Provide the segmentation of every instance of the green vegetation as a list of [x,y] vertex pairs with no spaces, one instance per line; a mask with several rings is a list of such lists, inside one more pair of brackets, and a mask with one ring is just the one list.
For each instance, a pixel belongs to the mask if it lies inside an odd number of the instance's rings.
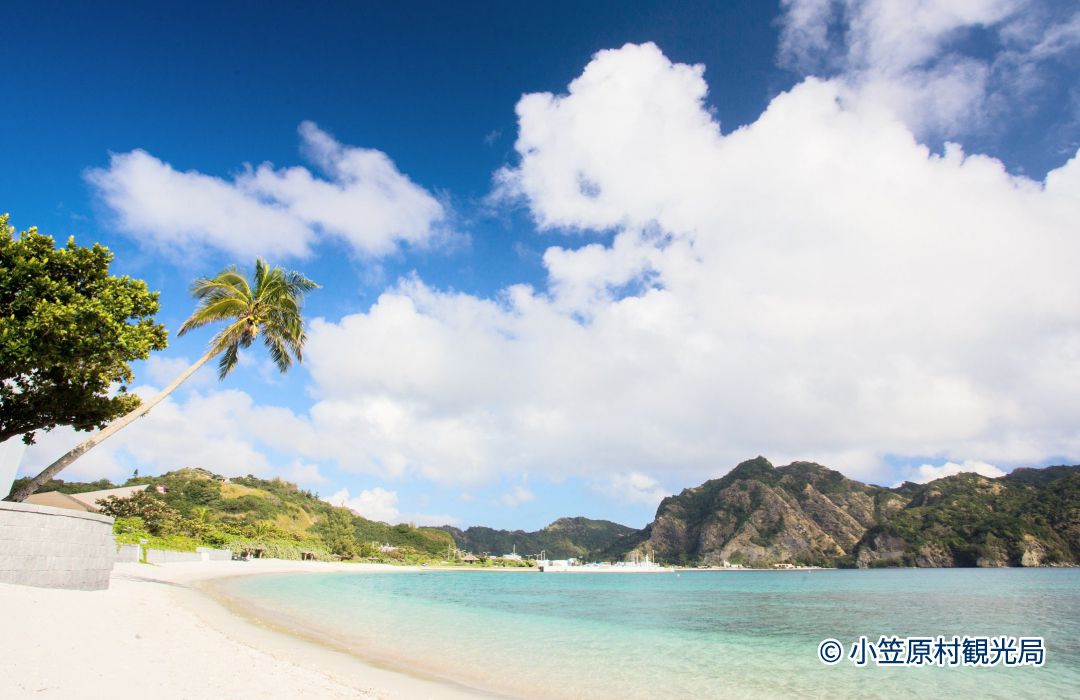
[[264,260],[258,258],[251,282],[234,267],[227,268],[214,277],[197,279],[192,286],[192,293],[199,301],[198,307],[180,328],[180,335],[212,323],[228,323],[211,341],[206,359],[219,355],[219,378],[224,379],[237,364],[240,348],[249,348],[261,333],[267,350],[281,373],[288,372],[294,357],[299,363],[306,338],[301,310],[303,295],[319,286],[298,272],[288,272],[279,267],[270,268]]
[[[226,326],[214,336],[206,353],[158,394],[73,448],[11,494],[9,500],[21,501],[89,450],[150,410],[213,357],[219,356],[219,378],[224,379],[237,364],[240,349],[249,347],[261,335],[272,359],[281,372],[287,372],[294,359],[299,363],[306,338],[301,310],[304,295],[318,286],[299,273],[269,267],[265,261],[258,259],[250,282],[232,266],[212,278],[200,278],[193,283],[191,292],[200,303],[181,328],[180,335],[212,323],[226,322]],[[99,349],[104,355],[113,356],[122,340],[109,336],[110,346]],[[49,339],[55,331],[47,321],[38,331]],[[95,295],[109,299],[109,289],[94,290]],[[0,336],[0,347],[7,347],[7,336]],[[157,310],[156,297],[151,296],[153,312]],[[94,297],[90,305],[103,303]],[[161,343],[164,347],[164,330],[161,328]],[[0,382],[6,392],[8,382]],[[130,381],[130,371],[123,375]],[[59,341],[46,340],[46,344]]]
[[[19,435],[32,444],[36,431],[67,425],[81,431],[95,430],[140,406],[139,398],[125,391],[133,377],[129,364],[167,346],[166,329],[152,318],[158,310],[158,293],[150,292],[143,281],[108,274],[113,255],[105,246],[82,247],[70,238],[65,246],[57,248],[54,239],[32,228],[16,235],[5,213],[0,218],[0,342],[0,442]],[[109,390],[113,384],[120,386],[114,394]]]
[[510,553],[514,549],[523,556],[536,556],[543,550],[549,558],[560,559],[573,557],[591,560],[607,559],[604,552],[622,540],[637,533],[634,529],[609,521],[577,517],[559,519],[541,530],[535,532],[496,530],[491,528],[476,526],[463,530],[448,526],[441,528],[451,535],[459,548],[479,554],[490,553],[496,556]]
[[[148,488],[125,500],[111,497],[101,504],[103,512],[116,518],[114,529],[118,543],[137,543],[144,539],[150,547],[190,551],[199,546],[228,548],[238,553],[261,551],[263,556],[298,560],[304,552],[323,560],[335,559],[410,564],[444,561],[454,542],[448,533],[438,529],[386,524],[365,519],[344,508],[332,506],[313,493],[279,479],[267,480],[251,476],[225,479],[200,468],[188,468],[153,477],[132,477],[123,486],[146,484]],[[89,484],[73,482],[48,482],[42,489],[75,493],[117,487],[105,480]]]
[[[116,488],[117,486],[107,479],[102,479],[92,482],[66,482],[60,479],[54,479],[44,484],[36,490],[37,493],[56,492],[67,494],[72,494]],[[29,477],[21,477],[14,480],[12,490],[16,490],[28,483],[32,479]]]
[[907,506],[882,522],[872,534],[883,533],[903,541],[906,548],[900,562],[906,565],[924,565],[920,559],[935,551],[958,566],[1015,566],[1036,564],[1075,564],[1080,558],[1080,470],[1055,469],[1045,480],[1032,480],[1027,474],[992,479],[973,474],[961,474],[932,482],[916,492]]
[[966,473],[923,484],[906,483],[893,489],[859,483],[823,466],[803,461],[776,468],[760,456],[737,466],[721,479],[712,480],[662,501],[655,520],[638,535],[623,539],[608,554],[646,553],[663,562],[681,564],[732,562],[758,566],[787,563],[838,566],[1016,566],[1075,565],[1080,562],[1080,467],[1049,467],[1045,469],[1019,469],[1007,476],[994,479]]
[[339,509],[335,509],[314,526],[313,530],[320,538],[330,552],[343,558],[351,558],[357,555],[360,547],[355,534],[354,518],[346,511]]
[[[896,566],[1007,566],[1076,565],[1080,560],[1080,466],[1019,471],[997,480],[969,474],[888,489],[851,480],[837,484],[837,472],[817,465],[800,464],[794,469],[755,466],[749,479],[744,469],[664,500],[653,523],[641,530],[587,518],[563,518],[536,532],[495,530],[490,528],[422,528],[371,521],[331,505],[291,483],[248,476],[227,480],[201,469],[184,469],[160,476],[130,478],[125,485],[147,484],[152,487],[132,498],[105,502],[104,511],[117,518],[114,528],[118,541],[169,549],[192,550],[199,546],[226,547],[281,558],[345,559],[404,564],[460,562],[463,549],[480,557],[473,567],[530,566],[528,558],[544,550],[549,558],[620,559],[634,550],[664,563],[688,565],[727,562],[752,566],[784,564],[878,568]],[[57,481],[47,482],[42,489],[73,493],[116,487],[108,481],[80,483]],[[527,559],[519,562],[496,559],[514,548]]]

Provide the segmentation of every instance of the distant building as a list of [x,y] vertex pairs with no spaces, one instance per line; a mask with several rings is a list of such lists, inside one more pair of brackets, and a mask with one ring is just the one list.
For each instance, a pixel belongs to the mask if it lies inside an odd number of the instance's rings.
[[398,551],[398,547],[388,544],[383,544],[379,546],[379,551],[384,554],[393,553]]
[[140,485],[72,494],[66,494],[55,491],[31,494],[24,502],[32,504],[88,512],[100,512],[100,506],[97,505],[97,501],[113,496],[120,499],[131,497],[136,493],[145,490],[147,485]]
[[467,554],[461,558],[461,562],[468,564],[475,564],[481,560],[473,554]]

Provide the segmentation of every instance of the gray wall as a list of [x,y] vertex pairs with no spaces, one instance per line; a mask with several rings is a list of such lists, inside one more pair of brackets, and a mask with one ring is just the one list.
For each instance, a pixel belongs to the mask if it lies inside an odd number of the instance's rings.
[[205,560],[202,554],[197,552],[187,552],[146,548],[146,562],[153,564],[158,564],[188,562],[196,562]]
[[116,549],[116,554],[114,558],[115,562],[136,563],[141,562],[142,556],[142,546],[138,544],[117,544]]
[[230,550],[226,550],[203,547],[198,547],[195,552],[189,552],[146,548],[146,562],[156,564],[208,561],[231,561],[232,554]]
[[116,551],[112,528],[113,518],[97,514],[23,503],[0,502],[0,582],[43,587],[94,590],[107,589]]
[[195,551],[207,555],[205,560],[212,561],[231,561],[232,557],[232,552],[228,549],[217,549],[205,547],[197,547]]

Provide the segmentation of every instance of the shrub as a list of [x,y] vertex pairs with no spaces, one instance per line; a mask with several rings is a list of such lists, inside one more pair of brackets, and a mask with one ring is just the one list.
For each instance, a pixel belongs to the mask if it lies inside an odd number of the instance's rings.
[[98,501],[102,513],[115,518],[138,518],[143,521],[147,530],[152,534],[157,535],[175,525],[179,522],[180,516],[177,511],[163,501],[155,497],[146,491],[140,491],[130,497],[121,499],[114,496]]

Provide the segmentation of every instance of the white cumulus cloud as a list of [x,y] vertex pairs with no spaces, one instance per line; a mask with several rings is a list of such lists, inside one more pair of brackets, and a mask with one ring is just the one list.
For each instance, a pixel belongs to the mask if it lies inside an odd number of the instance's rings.
[[345,241],[355,252],[368,257],[389,254],[403,244],[422,246],[447,236],[445,207],[432,195],[400,172],[384,152],[341,144],[310,121],[300,124],[301,150],[318,169],[316,173],[304,167],[276,168],[268,163],[246,168],[230,179],[192,171],[180,171],[142,149],[111,155],[109,167],[89,170],[86,177],[104,203],[115,213],[119,228],[139,240],[169,250],[189,251],[208,246],[247,257],[257,256],[306,257],[319,237],[329,236]]
[[324,500],[333,505],[345,507],[368,519],[394,524],[407,523],[418,526],[456,525],[460,523],[459,518],[449,515],[410,512],[402,513],[398,508],[399,493],[379,487],[370,489],[362,490],[357,496],[351,496],[348,488],[342,488]]
[[[1003,102],[1014,102],[1031,87],[1039,64],[1075,48],[1080,34],[1080,12],[1064,16],[1045,0],[923,0],[914,4],[887,0],[782,0],[780,62],[808,74],[840,77],[845,85],[897,113],[918,132],[952,135],[990,126],[991,119]],[[972,38],[981,34],[1001,47],[993,53],[975,50]]]
[[606,481],[595,485],[594,491],[606,497],[619,502],[648,505],[653,507],[658,506],[661,500],[671,494],[658,480],[646,474],[638,472],[618,473],[610,475]]
[[535,495],[532,491],[521,485],[517,485],[499,497],[499,502],[503,505],[509,507],[516,507],[522,504],[535,500]]
[[398,493],[378,487],[372,489],[362,490],[357,496],[351,496],[348,488],[343,488],[325,499],[329,503],[336,506],[345,507],[370,520],[392,523],[398,522],[400,513],[397,506],[398,502]]
[[321,472],[319,465],[312,463],[306,463],[296,458],[281,473],[282,478],[304,487],[312,487],[328,483],[328,479]]
[[940,465],[924,464],[920,466],[906,480],[918,483],[926,483],[937,479],[962,473],[973,473],[992,478],[1004,476],[1006,472],[991,464],[974,460],[966,460],[960,463],[954,462],[947,462]]
[[[271,456],[277,449],[289,450],[316,442],[311,425],[305,418],[281,407],[258,405],[244,392],[232,389],[206,392],[192,391],[168,398],[144,416],[82,456],[63,472],[61,477],[68,480],[125,479],[135,467],[143,474],[160,473],[184,467],[202,467],[225,476],[253,475],[267,477],[286,473],[304,477],[308,484],[318,483],[316,473],[296,462],[279,461]],[[89,435],[65,427],[38,434],[36,444],[28,448],[20,467],[22,474],[35,474]],[[135,390],[144,399],[156,394],[157,388],[142,385]]]
[[[740,460],[763,453],[777,463],[809,458],[867,480],[896,479],[885,455],[939,455],[955,464],[971,458],[1002,466],[1039,463],[1050,456],[1080,457],[1080,278],[1074,272],[1080,256],[1080,158],[1074,157],[1039,180],[1010,174],[1001,162],[949,143],[940,154],[922,144],[914,125],[886,99],[843,78],[808,78],[774,99],[755,122],[724,134],[706,106],[705,68],[672,63],[652,44],[599,52],[562,94],[527,94],[518,104],[517,162],[497,173],[499,195],[525,203],[540,228],[575,231],[544,252],[545,288],[513,285],[490,298],[437,289],[414,277],[398,281],[364,311],[312,321],[305,361],[313,404],[306,414],[254,404],[244,392],[211,392],[169,402],[71,467],[106,476],[133,459],[167,468],[194,463],[225,473],[265,473],[292,465],[333,462],[340,469],[391,479],[415,476],[461,485],[490,482],[508,475],[580,476],[641,499],[660,496],[660,484],[690,484],[722,473]],[[336,187],[381,166],[311,132],[306,147]],[[261,176],[268,191],[295,179],[299,202],[323,187],[289,171],[269,169]],[[236,192],[261,177],[252,169],[231,183],[195,175],[185,181]],[[369,497],[385,514],[399,506],[384,490]],[[292,213],[297,203],[282,194],[273,200]],[[284,467],[266,456],[275,450],[289,455]]]
[[1041,181],[1010,175],[1000,162],[950,144],[941,155],[929,151],[894,110],[839,81],[810,78],[775,98],[756,122],[724,135],[706,107],[704,68],[671,63],[655,45],[646,44],[599,52],[564,94],[527,94],[519,103],[518,163],[497,174],[500,195],[525,201],[540,227],[609,235],[577,246],[570,237],[544,254],[548,287],[510,286],[493,299],[440,290],[414,278],[387,289],[368,311],[312,323],[308,353],[317,423],[342,436],[354,470],[465,482],[505,473],[599,476],[634,472],[669,483],[718,474],[749,455],[766,454],[775,462],[811,458],[862,478],[890,478],[885,454],[964,454],[1008,465],[1080,453],[1075,396],[1080,392],[1080,282],[1073,271],[1080,249],[1073,222],[1080,218],[1080,158],[1068,161]]
[[[167,357],[159,355],[151,355],[145,362],[144,367],[147,378],[151,384],[165,387],[191,366],[192,361],[185,357]],[[216,379],[212,366],[206,365],[186,380],[184,384],[185,388],[205,388],[213,384]],[[247,357],[247,354],[240,357]]]

